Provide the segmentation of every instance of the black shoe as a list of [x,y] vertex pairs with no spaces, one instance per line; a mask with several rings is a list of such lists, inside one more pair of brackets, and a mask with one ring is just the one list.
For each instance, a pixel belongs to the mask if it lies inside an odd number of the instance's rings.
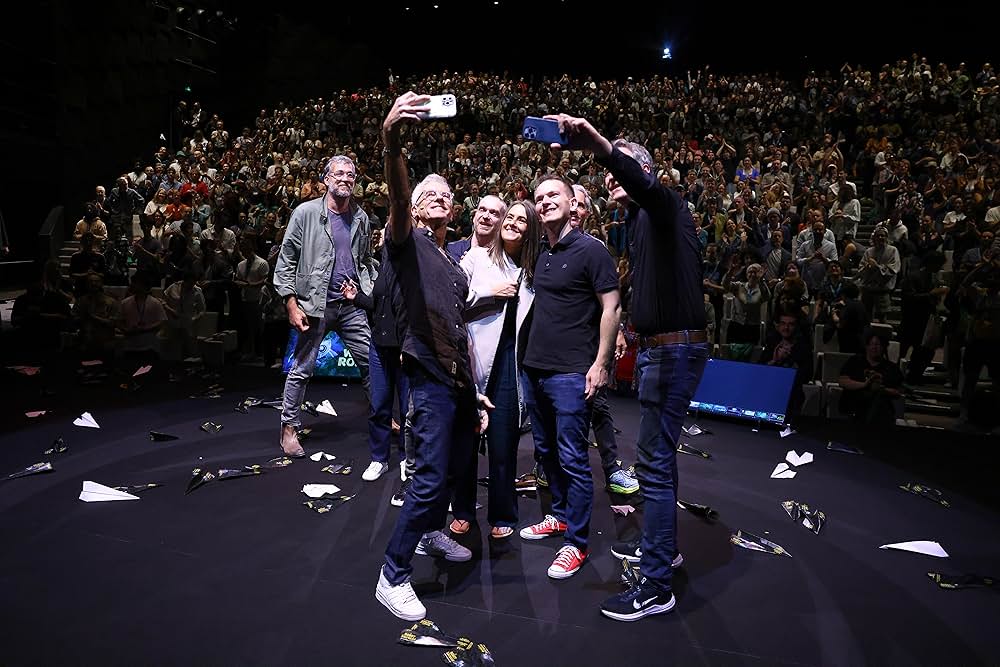
[[391,498],[390,503],[392,506],[399,507],[403,506],[406,494],[410,485],[412,478],[408,477],[405,481],[401,482],[399,489]]
[[536,462],[534,468],[533,472],[535,476],[536,482],[536,486],[539,488],[545,488],[549,487],[549,483],[546,477],[543,467]]
[[636,586],[624,592],[607,599],[601,606],[601,613],[610,618],[621,621],[635,621],[649,615],[667,613],[673,609],[676,601],[671,591],[662,591],[642,581]]
[[[611,552],[613,556],[619,559],[625,559],[632,563],[638,563],[642,557],[641,542],[641,536],[632,541],[617,543],[612,547]],[[672,557],[671,567],[675,569],[681,566],[684,562],[684,558],[682,553],[678,552]]]

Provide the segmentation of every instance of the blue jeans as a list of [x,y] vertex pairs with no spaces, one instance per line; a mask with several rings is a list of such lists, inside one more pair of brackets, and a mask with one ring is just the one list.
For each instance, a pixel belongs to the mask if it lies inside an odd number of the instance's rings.
[[409,382],[402,368],[399,347],[383,347],[372,344],[369,356],[369,368],[371,391],[371,407],[369,421],[369,443],[372,461],[388,463],[390,456],[390,442],[394,400],[398,400],[401,415],[400,423],[405,422],[405,416],[409,408]]
[[523,385],[525,401],[530,412],[537,459],[541,464],[549,481],[552,498],[552,515],[568,525],[564,541],[586,552],[587,547],[593,499],[593,483],[588,454],[589,443],[587,439],[591,415],[591,406],[585,399],[586,375],[579,373],[558,373],[528,368],[524,371]]
[[[490,527],[515,527],[518,522],[518,510],[515,486],[518,444],[520,437],[520,409],[517,385],[516,356],[514,337],[505,335],[501,338],[492,368],[486,393],[495,407],[489,414],[489,422],[486,433],[489,469],[488,503],[487,516]],[[455,518],[470,521],[474,520],[477,487],[478,457],[472,456],[468,468],[458,481],[453,506]]]
[[314,372],[316,360],[323,339],[327,331],[336,331],[350,352],[360,372],[366,395],[369,395],[369,349],[371,345],[371,335],[366,313],[351,302],[341,301],[327,303],[323,322],[314,317],[308,317],[309,329],[298,335],[291,368],[285,381],[281,420],[282,425],[301,426],[299,415],[300,407],[304,400],[307,385]]
[[640,420],[636,471],[644,497],[645,526],[642,541],[641,574],[653,585],[665,591],[671,590],[671,562],[677,550],[676,535],[676,506],[678,477],[676,461],[676,450],[679,436],[690,401],[700,381],[708,356],[708,346],[704,344],[676,344],[641,350],[637,358],[637,369],[639,381]]
[[420,538],[426,533],[444,528],[449,500],[458,474],[466,470],[469,458],[474,455],[478,418],[474,391],[458,391],[431,378],[419,368],[408,369],[412,407],[412,431],[415,459],[415,469],[395,528],[386,550],[383,572],[391,585],[398,585],[408,580],[412,572],[411,561]]

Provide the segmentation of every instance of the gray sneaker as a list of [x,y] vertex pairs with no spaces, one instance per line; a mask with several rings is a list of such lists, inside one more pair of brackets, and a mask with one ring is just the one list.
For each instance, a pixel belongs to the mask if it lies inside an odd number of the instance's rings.
[[441,531],[434,531],[425,534],[420,540],[415,551],[416,554],[438,557],[442,557],[451,562],[465,562],[471,560],[472,556],[471,551],[446,535]]

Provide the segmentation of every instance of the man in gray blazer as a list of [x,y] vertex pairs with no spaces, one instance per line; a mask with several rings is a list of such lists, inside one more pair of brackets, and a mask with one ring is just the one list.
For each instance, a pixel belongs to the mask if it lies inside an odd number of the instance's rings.
[[339,154],[328,161],[323,172],[323,182],[328,188],[325,196],[302,203],[293,211],[278,257],[273,280],[277,293],[284,298],[290,323],[298,332],[293,362],[285,383],[281,420],[281,447],[286,455],[297,457],[305,456],[296,433],[301,424],[299,413],[323,338],[328,331],[335,331],[343,341],[360,370],[366,394],[369,390],[368,357],[371,335],[365,312],[352,299],[345,296],[345,289],[370,295],[377,273],[371,250],[369,216],[351,199],[357,174],[353,160]]

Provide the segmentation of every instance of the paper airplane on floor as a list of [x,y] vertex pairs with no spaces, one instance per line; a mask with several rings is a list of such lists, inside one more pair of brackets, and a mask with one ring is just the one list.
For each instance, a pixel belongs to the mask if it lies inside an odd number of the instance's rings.
[[689,427],[682,427],[682,431],[688,435],[693,437],[705,433],[710,434],[713,432],[709,429],[700,427],[696,424],[693,424]]
[[320,498],[326,495],[336,494],[340,492],[340,488],[331,484],[305,484],[302,488],[302,492],[311,498]]
[[196,468],[192,472],[192,477],[186,489],[185,494],[189,494],[194,490],[207,483],[216,479],[216,475],[207,469]]
[[950,556],[938,542],[934,541],[919,540],[882,545],[881,544],[880,549],[891,549],[907,551],[941,558],[946,558]]
[[994,587],[996,583],[996,579],[992,577],[986,577],[974,574],[954,575],[950,575],[933,572],[927,572],[928,576],[941,588],[950,590],[966,588],[986,587],[990,588]]
[[138,500],[139,497],[126,492],[91,481],[84,481],[79,499],[85,502],[103,502],[127,500]]
[[51,455],[60,454],[65,452],[69,449],[64,443],[63,438],[59,437],[53,443],[51,447],[42,453],[46,455]]
[[320,514],[327,513],[352,499],[354,495],[348,496],[339,496],[310,500],[303,503],[304,505]]
[[312,435],[314,429],[308,428],[297,429],[296,434],[300,440],[306,439]]
[[100,360],[88,360],[84,361],[81,361],[81,365],[85,367],[90,367],[102,365],[104,363]]
[[293,464],[293,460],[286,456],[280,456],[268,460],[262,467],[266,469],[274,469],[286,467]]
[[163,485],[156,483],[146,483],[148,484],[132,485],[120,486],[112,487],[116,490],[133,494],[145,491],[153,488],[157,488]]
[[785,556],[791,557],[791,555],[781,546],[764,538],[743,530],[739,530],[731,536],[731,543],[745,549],[770,553],[774,555]]
[[701,504],[693,503],[678,499],[676,502],[678,507],[707,520],[712,521],[718,519],[718,512],[709,506]]
[[25,416],[29,418],[36,418],[45,415],[47,411],[43,410],[39,411],[31,411],[25,412]]
[[353,457],[345,463],[332,464],[324,467],[320,470],[332,474],[348,475],[351,473],[353,464]]
[[950,502],[944,498],[942,493],[937,489],[923,485],[910,482],[899,487],[901,489],[910,493],[920,496],[937,503],[945,507],[950,507]]
[[633,564],[628,559],[624,557],[620,559],[620,581],[628,588],[633,588],[641,583],[641,575],[638,563]]
[[802,525],[816,534],[819,534],[826,520],[825,513],[819,510],[812,510],[808,505],[791,500],[780,503],[792,520]]
[[680,453],[696,456],[706,459],[712,459],[712,455],[706,451],[693,447],[687,443],[681,443],[676,450]]
[[262,405],[263,401],[261,399],[253,397],[246,397],[236,406],[235,410],[244,414],[249,414],[249,409],[257,406]]
[[785,427],[779,434],[781,438],[787,437],[796,433],[790,425]]
[[149,440],[159,442],[174,440],[179,439],[179,437],[174,435],[169,434],[155,431],[149,431]]
[[791,465],[797,467],[811,463],[814,461],[814,457],[812,453],[808,452],[804,452],[802,455],[798,455],[794,450],[790,450],[786,455],[786,461]]
[[318,405],[316,407],[316,412],[332,416],[337,417],[338,415],[331,403],[328,399],[323,401]]
[[219,469],[217,472],[217,479],[222,480],[259,475],[263,473],[264,469],[259,465],[248,465],[238,469]]
[[8,475],[6,479],[13,479],[36,474],[54,471],[50,462],[41,462],[32,465],[20,471]]
[[333,460],[336,458],[335,455],[325,453],[324,451],[319,451],[309,457],[312,461],[319,462],[324,459],[329,460]]
[[40,367],[28,366],[8,366],[7,368],[14,371],[27,376],[34,376],[40,372]]
[[215,423],[211,421],[207,421],[200,426],[200,429],[207,433],[216,434],[223,429],[223,425]]
[[635,507],[631,505],[610,505],[612,512],[618,514],[625,516],[635,511]]
[[523,493],[533,492],[537,491],[537,480],[535,475],[529,472],[517,477],[515,480],[515,488],[516,492]]
[[312,416],[318,416],[316,405],[309,401],[304,401],[300,406],[300,410]]
[[92,428],[100,428],[97,422],[89,412],[85,412],[72,423],[76,426]]
[[776,466],[771,475],[771,479],[791,479],[796,476],[796,472],[790,469],[789,464],[782,462]]
[[457,637],[447,635],[432,621],[428,619],[423,619],[402,632],[397,643],[405,645],[449,647],[457,646]]
[[145,374],[150,372],[153,366],[150,365],[145,365],[136,370],[131,377],[138,377]]
[[858,455],[863,454],[863,451],[855,447],[846,444],[833,441],[829,441],[827,445],[827,450],[836,452],[854,454]]

